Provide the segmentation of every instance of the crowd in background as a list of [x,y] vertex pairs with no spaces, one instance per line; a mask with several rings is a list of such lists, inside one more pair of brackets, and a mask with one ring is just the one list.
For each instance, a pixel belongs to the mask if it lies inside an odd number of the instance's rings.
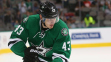
[[[107,27],[111,26],[111,1],[109,0],[46,0],[52,2],[56,5],[57,9],[58,7],[59,15],[60,19],[61,19],[66,23],[68,27],[73,29],[74,28],[84,28],[88,27],[86,28],[95,27],[104,27],[109,26]],[[0,0],[0,31],[7,31],[12,30],[17,27],[21,23],[24,18],[30,16],[28,15],[39,14],[39,1],[37,0]],[[41,2],[47,1],[45,0],[41,0]]]

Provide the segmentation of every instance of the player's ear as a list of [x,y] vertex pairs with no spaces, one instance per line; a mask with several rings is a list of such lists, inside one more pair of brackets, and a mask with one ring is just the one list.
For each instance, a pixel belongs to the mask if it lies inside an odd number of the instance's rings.
[[42,20],[42,15],[41,14],[39,15],[41,20]]

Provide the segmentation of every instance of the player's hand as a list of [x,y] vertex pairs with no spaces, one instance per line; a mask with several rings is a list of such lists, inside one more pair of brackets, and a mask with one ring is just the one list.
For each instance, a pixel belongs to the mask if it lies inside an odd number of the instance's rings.
[[23,62],[39,62],[38,55],[35,51],[37,51],[36,47],[32,46],[27,48],[26,48],[24,52]]

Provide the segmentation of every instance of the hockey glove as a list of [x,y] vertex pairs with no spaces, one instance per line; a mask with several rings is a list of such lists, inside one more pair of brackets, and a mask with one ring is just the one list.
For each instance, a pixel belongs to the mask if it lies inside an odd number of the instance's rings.
[[38,54],[35,52],[37,51],[36,47],[32,46],[27,48],[26,48],[24,52],[23,62],[40,62],[38,58]]

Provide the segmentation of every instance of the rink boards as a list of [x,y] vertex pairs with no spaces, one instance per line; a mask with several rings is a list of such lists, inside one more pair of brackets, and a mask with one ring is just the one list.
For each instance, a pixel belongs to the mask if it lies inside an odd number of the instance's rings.
[[[91,28],[77,29],[69,29],[69,33],[71,38],[71,47],[74,48],[79,48],[94,47],[104,47],[111,46],[111,36],[110,38],[111,32],[111,28],[109,27],[105,28]],[[8,45],[9,39],[10,36],[12,31],[6,31],[4,32],[0,32],[0,54],[6,53],[10,53],[11,52],[7,45]]]

